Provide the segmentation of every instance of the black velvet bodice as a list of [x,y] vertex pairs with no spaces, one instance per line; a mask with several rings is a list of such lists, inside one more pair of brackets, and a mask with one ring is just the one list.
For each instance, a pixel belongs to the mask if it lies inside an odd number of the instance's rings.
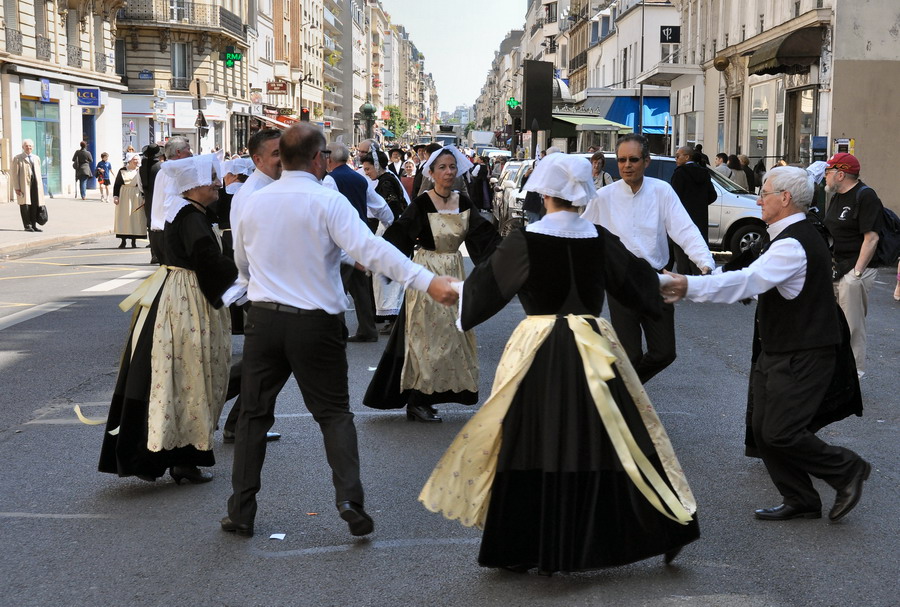
[[530,267],[528,277],[517,294],[527,315],[547,315],[588,314],[596,316],[602,311],[604,300],[604,273],[597,271],[604,265],[604,255],[601,237],[581,239],[563,238],[525,232]]

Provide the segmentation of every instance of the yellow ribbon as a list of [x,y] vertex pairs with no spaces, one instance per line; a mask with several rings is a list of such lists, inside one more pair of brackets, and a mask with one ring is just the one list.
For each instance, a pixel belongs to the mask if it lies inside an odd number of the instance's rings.
[[105,419],[91,419],[84,416],[81,410],[79,405],[75,405],[74,411],[78,419],[83,423],[89,425],[98,425],[105,424],[107,420]]
[[[585,363],[584,368],[589,388],[602,421],[622,465],[631,480],[653,507],[666,517],[681,524],[687,524],[692,518],[691,514],[687,511],[641,450],[629,429],[620,409],[610,393],[606,381],[615,376],[611,364],[617,360],[610,350],[608,340],[594,331],[590,324],[582,317],[569,315],[566,319],[575,337],[577,347]],[[660,502],[661,497],[671,512],[670,514]],[[645,477],[653,487],[648,486]]]
[[134,312],[131,336],[132,346],[130,350],[133,357],[133,343],[141,332],[154,300],[165,282],[169,267],[162,264],[159,269],[141,283],[134,292],[118,305],[124,313],[136,305],[140,307]]

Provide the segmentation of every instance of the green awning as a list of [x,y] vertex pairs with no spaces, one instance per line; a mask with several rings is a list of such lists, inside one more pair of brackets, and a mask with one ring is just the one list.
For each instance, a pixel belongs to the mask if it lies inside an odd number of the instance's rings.
[[819,27],[807,27],[795,31],[763,44],[753,53],[748,62],[748,75],[772,75],[782,73],[792,74],[805,73],[811,65],[819,60],[822,52],[824,29]]
[[629,133],[633,132],[633,128],[627,125],[611,121],[604,118],[593,116],[560,115],[553,115],[553,119],[561,121],[575,126],[575,131],[614,131],[620,133]]

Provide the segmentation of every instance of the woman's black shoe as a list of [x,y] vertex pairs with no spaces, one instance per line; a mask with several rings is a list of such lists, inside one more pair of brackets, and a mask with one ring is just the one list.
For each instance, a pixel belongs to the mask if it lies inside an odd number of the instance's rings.
[[432,408],[424,405],[407,405],[407,421],[416,421],[426,423],[438,423],[442,422],[442,418],[438,416]]
[[192,483],[203,483],[213,481],[213,475],[202,471],[195,466],[173,466],[170,470],[170,474],[176,484],[180,485],[182,480],[186,480]]
[[682,547],[678,547],[664,553],[664,564],[667,565],[671,564],[673,560],[677,557],[680,552]]
[[126,241],[125,239],[121,239],[121,243],[120,244],[117,248],[122,249],[126,248]]

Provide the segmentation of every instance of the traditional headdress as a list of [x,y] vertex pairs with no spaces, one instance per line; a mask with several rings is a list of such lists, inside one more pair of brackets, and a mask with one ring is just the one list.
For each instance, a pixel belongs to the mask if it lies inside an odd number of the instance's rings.
[[457,177],[468,173],[470,169],[475,165],[457,148],[451,145],[452,146],[447,146],[433,152],[427,161],[423,164],[423,170],[430,171],[431,165],[437,158],[439,156],[448,152],[448,151],[452,153],[457,163]]
[[244,175],[250,176],[256,169],[251,157],[239,157],[231,160],[227,160],[223,162],[223,174]]
[[194,156],[178,160],[165,161],[162,166],[162,170],[171,180],[172,185],[169,192],[179,195],[194,188],[211,184],[223,177],[225,172],[222,166],[224,153],[221,151],[216,153]]
[[140,164],[140,155],[138,153],[132,152],[128,152],[125,156],[125,164],[127,165],[132,159],[136,159],[139,161],[138,164]]
[[538,163],[523,189],[527,191],[532,191],[571,202],[573,206],[585,206],[597,195],[593,182],[591,163],[586,158],[562,153],[552,153],[547,155]]

